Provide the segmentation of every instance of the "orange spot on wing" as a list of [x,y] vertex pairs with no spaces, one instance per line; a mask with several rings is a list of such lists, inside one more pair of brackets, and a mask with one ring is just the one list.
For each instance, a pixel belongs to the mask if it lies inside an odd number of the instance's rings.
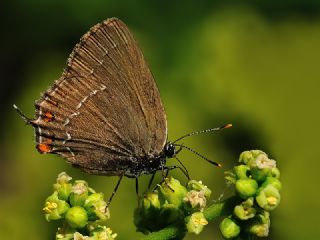
[[41,143],[37,145],[37,149],[42,153],[47,153],[51,151],[52,149],[52,148],[49,144],[43,143]]
[[50,112],[48,111],[43,114],[44,119],[45,120],[43,121],[50,122],[54,119],[54,115]]

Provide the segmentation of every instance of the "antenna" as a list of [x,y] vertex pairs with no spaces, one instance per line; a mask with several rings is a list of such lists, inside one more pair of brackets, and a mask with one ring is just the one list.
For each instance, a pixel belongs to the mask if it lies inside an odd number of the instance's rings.
[[[208,129],[203,130],[190,133],[182,136],[176,140],[172,142],[173,144],[187,137],[204,133],[208,133],[210,132],[217,131],[228,128],[232,127],[232,124],[227,124],[225,125],[220,127]],[[179,146],[178,144],[177,146]]]
[[13,104],[13,108],[17,111],[20,116],[26,123],[27,124],[31,124],[31,119],[26,116],[15,104]]
[[221,167],[223,166],[219,163],[217,163],[211,160],[204,156],[192,149],[186,146],[179,144],[175,144],[173,145],[178,146],[180,147],[188,150],[192,152],[201,158],[205,160],[210,163],[219,167]]

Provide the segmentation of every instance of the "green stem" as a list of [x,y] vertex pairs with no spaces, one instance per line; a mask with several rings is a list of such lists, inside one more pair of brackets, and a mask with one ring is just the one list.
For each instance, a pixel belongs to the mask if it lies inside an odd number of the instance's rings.
[[171,227],[167,227],[159,231],[155,232],[153,232],[142,238],[141,240],[165,240],[174,239],[181,234],[181,230],[179,227],[175,226],[169,226]]
[[[234,207],[238,201],[239,201],[237,197],[230,197],[222,202],[216,203],[214,203],[210,206],[205,209],[203,213],[205,217],[209,222],[214,220],[218,217],[229,214],[233,209],[233,205]],[[177,239],[177,236],[181,236],[185,230],[184,227],[172,226],[170,226],[156,232],[153,232],[142,238],[141,240],[162,240]]]
[[215,203],[205,209],[203,213],[208,222],[215,220],[216,218],[221,216],[230,214],[230,211],[233,211],[234,206],[238,203],[239,199],[237,196],[234,196],[227,199],[222,202]]

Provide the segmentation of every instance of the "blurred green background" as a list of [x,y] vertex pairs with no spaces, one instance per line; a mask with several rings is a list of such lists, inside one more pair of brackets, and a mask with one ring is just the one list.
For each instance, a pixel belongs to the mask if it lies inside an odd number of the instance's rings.
[[[60,76],[66,60],[72,49],[82,35],[93,25],[107,18],[115,16],[123,20],[135,35],[155,76],[167,112],[169,128],[169,138],[174,139],[187,132],[212,127],[231,122],[235,127],[216,134],[197,136],[183,142],[212,159],[224,164],[224,170],[216,168],[187,152],[181,153],[180,157],[188,168],[193,179],[202,179],[214,192],[214,198],[218,198],[225,188],[222,172],[235,165],[240,151],[257,148],[267,151],[272,158],[276,159],[282,174],[283,187],[281,204],[272,214],[270,239],[320,239],[319,171],[320,167],[319,127],[320,79],[320,1],[299,1],[253,0],[239,1],[126,1],[122,0],[90,1],[61,1],[14,0],[0,2],[1,37],[0,42],[1,93],[0,184],[0,239],[53,239],[57,225],[45,222],[41,209],[45,198],[51,193],[51,187],[58,173],[65,170],[73,177],[87,180],[91,186],[109,196],[118,180],[114,177],[90,176],[72,168],[59,157],[39,154],[34,147],[33,132],[31,126],[26,126],[12,108],[14,102],[30,117],[34,114],[33,104],[42,92]],[[137,203],[133,179],[125,179],[122,184],[111,206],[112,217],[108,225],[119,234],[118,239],[139,239],[141,233],[136,233],[133,223],[133,211]],[[186,239],[221,239],[217,225],[211,223],[200,236],[190,236]],[[141,190],[145,187],[148,177],[141,177]],[[179,172],[171,172],[181,180],[186,181]]]

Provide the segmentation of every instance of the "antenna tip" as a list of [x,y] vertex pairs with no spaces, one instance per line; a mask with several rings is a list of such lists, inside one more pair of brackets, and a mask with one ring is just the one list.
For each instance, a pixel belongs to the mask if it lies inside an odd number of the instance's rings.
[[223,165],[219,163],[216,165],[221,168],[222,168]]
[[221,128],[224,128],[222,129],[230,128],[234,125],[231,124],[227,124]]
[[18,107],[14,104],[13,103],[13,108],[16,109],[18,109]]

